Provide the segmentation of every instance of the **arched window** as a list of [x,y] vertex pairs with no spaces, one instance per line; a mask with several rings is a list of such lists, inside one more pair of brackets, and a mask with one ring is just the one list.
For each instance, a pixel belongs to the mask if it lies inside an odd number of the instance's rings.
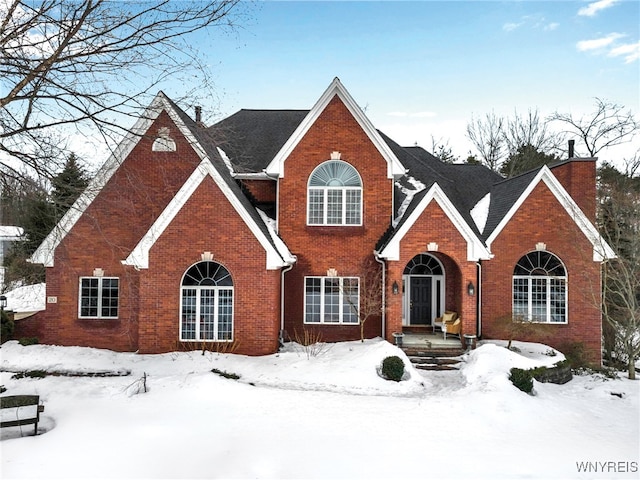
[[181,285],[181,303],[180,340],[187,341],[231,341],[233,334],[233,282],[230,274],[226,268],[218,263],[211,261],[203,261],[191,266],[184,274]]
[[567,280],[565,267],[558,257],[546,251],[534,251],[522,257],[515,266],[513,277],[513,317],[536,322],[549,323],[567,323]]
[[309,177],[308,188],[308,225],[362,225],[362,182],[357,170],[347,163],[339,160],[332,160],[323,163],[316,168]]
[[426,254],[418,254],[406,266],[404,272],[405,275],[443,275],[443,271],[442,266],[438,260],[434,256]]

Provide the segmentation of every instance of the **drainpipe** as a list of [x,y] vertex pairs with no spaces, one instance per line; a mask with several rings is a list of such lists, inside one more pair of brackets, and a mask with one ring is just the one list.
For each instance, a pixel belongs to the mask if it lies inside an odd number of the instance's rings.
[[284,343],[284,307],[285,299],[284,295],[285,293],[284,289],[285,283],[284,278],[284,274],[289,271],[293,268],[294,264],[288,264],[285,268],[281,270],[281,306],[280,304],[281,310],[280,330],[279,339],[279,343],[282,347]]
[[476,306],[477,314],[477,323],[476,327],[477,333],[477,337],[481,339],[482,331],[482,305],[481,301],[482,297],[482,266],[481,261],[476,262],[477,268],[477,308]]
[[382,338],[386,339],[386,285],[386,264],[383,260],[378,257],[378,253],[374,249],[374,258],[377,262],[381,264],[382,268],[382,310],[381,314],[382,334]]

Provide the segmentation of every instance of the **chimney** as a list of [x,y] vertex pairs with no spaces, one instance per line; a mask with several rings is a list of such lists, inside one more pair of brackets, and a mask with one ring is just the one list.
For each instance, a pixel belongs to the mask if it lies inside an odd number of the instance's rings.
[[202,111],[202,107],[200,106],[195,106],[195,119],[196,123],[200,124],[201,123]]
[[575,140],[569,140],[568,143],[568,157],[569,159],[574,158],[574,150]]

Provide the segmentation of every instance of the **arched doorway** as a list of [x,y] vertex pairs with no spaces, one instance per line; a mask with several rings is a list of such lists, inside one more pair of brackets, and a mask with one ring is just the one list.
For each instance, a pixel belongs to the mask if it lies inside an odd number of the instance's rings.
[[434,255],[424,253],[415,256],[406,266],[403,273],[403,326],[432,326],[435,318],[441,316],[445,306],[445,271],[441,262]]

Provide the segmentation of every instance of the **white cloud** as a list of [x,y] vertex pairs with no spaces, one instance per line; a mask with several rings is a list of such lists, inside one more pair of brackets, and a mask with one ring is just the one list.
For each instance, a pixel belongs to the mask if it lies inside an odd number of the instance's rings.
[[593,2],[586,6],[582,8],[578,11],[578,15],[583,16],[588,16],[590,17],[595,15],[601,10],[611,7],[616,4],[618,0],[598,0],[600,1]]
[[545,26],[544,29],[546,31],[551,31],[556,30],[559,26],[561,24],[554,22]]
[[596,39],[588,40],[584,40],[577,42],[576,46],[579,51],[588,51],[601,49],[609,46],[613,43],[618,39],[624,37],[624,35],[615,32],[603,37]]
[[507,23],[502,26],[503,30],[508,32],[512,31],[516,29],[522,25],[522,21],[521,23]]
[[631,63],[636,60],[640,59],[640,40],[639,42],[621,45],[611,49],[608,55],[612,57],[623,56],[625,60],[625,63]]

